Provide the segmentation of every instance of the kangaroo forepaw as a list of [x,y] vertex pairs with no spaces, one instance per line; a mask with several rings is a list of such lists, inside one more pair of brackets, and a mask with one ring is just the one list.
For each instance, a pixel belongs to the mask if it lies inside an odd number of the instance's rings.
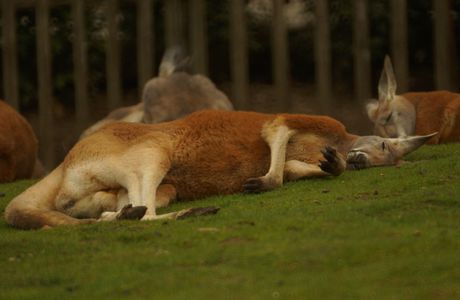
[[329,146],[327,146],[320,152],[322,153],[325,160],[321,160],[319,166],[323,171],[335,176],[337,176],[341,174],[345,169],[345,161],[340,157],[335,149]]
[[145,214],[147,210],[147,207],[143,206],[137,206],[133,207],[132,204],[127,204],[129,205],[124,206],[116,218],[118,220],[140,220]]

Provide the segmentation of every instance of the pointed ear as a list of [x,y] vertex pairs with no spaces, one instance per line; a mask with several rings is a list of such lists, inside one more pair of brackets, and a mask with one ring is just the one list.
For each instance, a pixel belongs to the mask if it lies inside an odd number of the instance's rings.
[[414,151],[423,145],[428,141],[434,136],[438,134],[438,132],[436,132],[428,135],[418,136],[411,136],[403,138],[395,138],[389,139],[392,144],[393,144],[394,148],[397,152],[399,157],[402,157]]
[[380,78],[378,86],[378,91],[379,101],[384,102],[393,100],[396,94],[397,85],[390,57],[386,55],[384,60],[384,64]]
[[371,99],[366,105],[365,109],[369,118],[372,122],[376,122],[377,116],[376,114],[379,106],[379,102],[375,99]]

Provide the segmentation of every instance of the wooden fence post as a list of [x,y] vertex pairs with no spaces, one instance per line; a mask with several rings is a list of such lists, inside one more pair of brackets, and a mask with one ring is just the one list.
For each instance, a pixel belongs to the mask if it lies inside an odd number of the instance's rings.
[[181,0],[166,0],[165,3],[165,43],[167,48],[174,46],[178,46],[186,48],[184,26],[184,11],[182,5]]
[[189,2],[190,10],[190,35],[191,49],[193,70],[198,73],[208,75],[208,50],[207,31],[206,8],[206,4],[204,0],[192,0]]
[[122,99],[121,78],[121,73],[120,69],[121,61],[120,44],[118,28],[118,0],[106,0],[107,8],[106,13],[106,17],[108,33],[106,44],[106,76],[107,84],[108,104],[110,111],[121,106]]
[[354,0],[354,24],[353,37],[354,59],[354,85],[356,100],[363,101],[371,97],[371,77],[370,56],[371,56],[369,44],[369,25],[367,11],[367,0]]
[[398,93],[408,92],[409,88],[409,66],[408,59],[409,59],[408,44],[407,0],[391,0],[391,51],[392,53],[391,58],[393,62],[398,89]]
[[449,29],[451,0],[433,0],[434,16],[434,37],[435,73],[435,83],[436,89],[444,89],[448,90],[451,89],[451,75],[452,69],[451,69],[449,45],[450,41]]
[[153,5],[152,0],[138,0],[137,7],[137,50],[138,72],[138,98],[141,99],[144,85],[153,76],[154,56],[154,50],[153,43],[154,39],[153,16]]
[[49,21],[49,0],[37,0],[36,13],[36,25],[37,66],[39,113],[39,131],[40,149],[41,157],[45,166],[49,168],[53,166],[56,152],[54,140],[53,118],[52,77],[51,73],[52,67],[51,46],[50,42]]
[[275,86],[275,97],[278,102],[282,102],[282,110],[287,112],[291,107],[291,103],[289,93],[289,68],[288,45],[286,22],[284,15],[284,0],[273,0],[273,9],[272,32],[272,51],[273,71]]
[[331,67],[330,32],[328,0],[316,0],[315,3],[316,23],[315,38],[315,67],[316,89],[316,95],[317,101],[320,101],[322,112],[326,113],[330,111],[332,107],[332,92]]
[[18,110],[19,106],[18,72],[17,40],[15,16],[15,8],[14,1],[8,0],[10,1],[2,1],[2,24],[3,46],[3,69],[4,91],[5,100],[13,107]]
[[247,26],[244,8],[244,4],[242,0],[230,0],[230,57],[232,88],[232,94],[231,98],[234,102],[234,106],[238,109],[243,109],[247,108],[248,88],[248,55]]
[[76,116],[78,129],[80,133],[88,124],[88,105],[89,101],[88,96],[88,85],[87,78],[88,74],[87,59],[87,45],[85,23],[85,0],[73,0],[72,3],[73,32],[74,36],[73,43],[73,57],[74,73],[75,95]]

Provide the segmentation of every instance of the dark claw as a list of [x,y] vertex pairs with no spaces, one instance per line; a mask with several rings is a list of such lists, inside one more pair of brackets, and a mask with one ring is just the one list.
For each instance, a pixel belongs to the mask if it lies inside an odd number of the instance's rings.
[[132,204],[127,204],[129,205],[124,206],[121,211],[118,215],[116,220],[139,220],[145,215],[147,208],[148,207],[142,206],[137,206],[133,207]]
[[183,219],[188,217],[197,216],[201,216],[215,214],[221,209],[218,207],[198,207],[196,208],[191,208],[186,211],[186,212],[180,214],[175,218],[178,219]]
[[328,146],[326,146],[325,149],[321,150],[321,152],[328,162],[332,162],[330,163],[336,162],[337,157],[337,153],[335,149]]
[[321,152],[326,160],[321,160],[319,163],[319,167],[325,172],[334,175],[338,175],[343,171],[340,169],[339,162],[339,158],[338,158],[336,149],[333,148],[329,146],[326,146],[325,148],[321,150]]
[[263,191],[263,185],[264,187],[263,181],[259,178],[251,178],[247,180],[246,181],[243,185],[243,189],[245,193],[259,193]]
[[323,153],[324,158],[326,158],[327,162],[335,162],[337,159],[337,154],[336,150],[328,146],[321,150],[322,155]]
[[326,161],[320,161],[319,167],[325,172],[326,172],[331,174],[334,170],[330,162]]

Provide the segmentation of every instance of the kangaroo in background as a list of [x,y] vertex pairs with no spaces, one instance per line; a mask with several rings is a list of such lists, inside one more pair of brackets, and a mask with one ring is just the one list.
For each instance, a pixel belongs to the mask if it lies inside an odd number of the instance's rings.
[[180,47],[172,47],[167,50],[162,59],[159,69],[159,76],[148,81],[145,85],[143,90],[142,101],[136,105],[119,108],[113,111],[105,118],[88,128],[80,137],[84,137],[91,134],[105,125],[117,121],[134,122],[141,123],[141,122],[153,124],[178,119],[187,115],[195,111],[209,109],[233,110],[232,104],[224,93],[219,90],[210,79],[202,75],[191,75],[185,72],[190,60]]
[[374,133],[383,137],[402,137],[412,135],[423,135],[435,132],[439,133],[428,142],[430,144],[436,144],[460,141],[460,94],[453,93],[446,91],[420,92],[413,92],[400,95],[396,95],[397,85],[390,57],[386,56],[378,87],[378,101],[374,100],[367,104],[366,108],[368,116],[374,124]]
[[156,215],[156,208],[167,205],[170,201],[202,198],[213,195],[265,191],[282,186],[283,182],[312,177],[337,176],[347,168],[356,169],[396,164],[405,155],[421,146],[432,135],[391,139],[374,136],[361,137],[348,133],[343,124],[329,117],[291,114],[272,115],[253,112],[237,112],[210,110],[194,113],[182,119],[158,124],[114,123],[79,141],[70,151],[61,165],[46,177],[13,199],[6,208],[5,215],[7,223],[18,228],[27,229],[72,224],[118,219],[125,206],[147,207],[143,220],[174,219],[189,210]]
[[37,178],[45,174],[43,167],[38,159],[38,142],[32,128],[26,119],[5,102],[0,100],[0,182],[8,182],[21,179]]

